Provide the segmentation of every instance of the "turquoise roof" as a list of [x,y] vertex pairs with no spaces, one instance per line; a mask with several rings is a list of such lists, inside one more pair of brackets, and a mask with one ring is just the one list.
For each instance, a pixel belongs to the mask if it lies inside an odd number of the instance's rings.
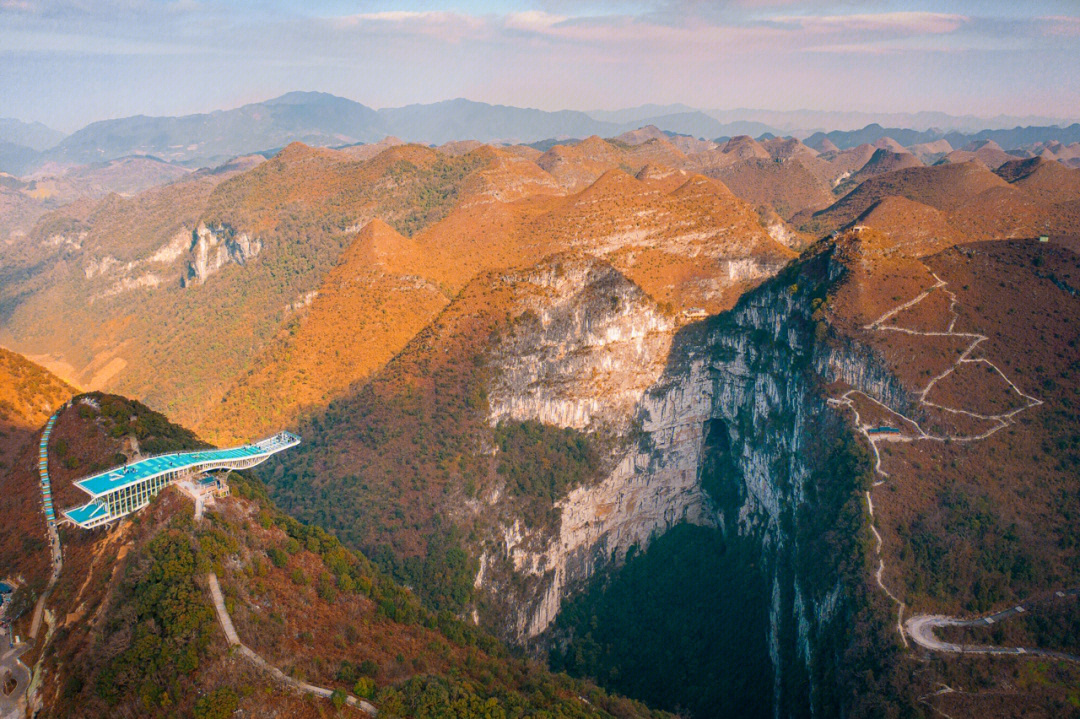
[[86,505],[69,509],[63,511],[63,514],[77,523],[83,524],[107,513],[107,508],[98,502],[92,502]]
[[145,459],[91,476],[75,482],[76,486],[95,497],[117,490],[164,473],[196,467],[202,464],[260,456],[266,456],[299,443],[299,437],[284,432],[282,435],[257,443],[232,448],[203,450],[162,455]]

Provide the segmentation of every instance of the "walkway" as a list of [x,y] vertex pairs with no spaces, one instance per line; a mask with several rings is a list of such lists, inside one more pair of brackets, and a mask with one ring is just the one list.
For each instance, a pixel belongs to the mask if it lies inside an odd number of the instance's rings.
[[51,482],[48,471],[48,443],[59,412],[59,410],[49,418],[43,431],[39,446],[39,474],[44,510],[52,557],[52,572],[46,588],[36,603],[31,623],[30,638],[35,639],[39,630],[45,601],[59,577],[62,567],[62,552],[56,522],[51,492]]
[[[838,398],[828,400],[832,406],[846,406],[852,410],[856,427],[869,443],[875,456],[874,472],[879,477],[865,493],[878,562],[875,578],[880,588],[897,606],[897,629],[906,648],[908,644],[903,617],[906,605],[884,582],[885,565],[882,555],[883,540],[875,524],[872,490],[885,482],[889,476],[882,468],[882,458],[877,446],[878,442],[946,441],[969,442],[983,440],[1011,424],[1013,417],[1026,410],[1042,404],[1040,400],[1023,392],[991,361],[984,358],[972,359],[971,355],[977,346],[989,338],[982,334],[957,332],[954,328],[958,318],[956,294],[946,288],[947,283],[923,265],[935,281],[933,285],[913,298],[889,310],[862,329],[881,332],[896,332],[912,336],[935,337],[958,337],[968,341],[968,345],[952,365],[929,381],[916,395],[917,404],[952,414],[961,415],[994,423],[986,431],[975,434],[946,435],[927,432],[915,420],[900,413],[859,390],[850,390]],[[1024,400],[1022,405],[1004,413],[988,415],[945,406],[928,400],[927,396],[934,386],[966,363],[982,363],[997,373],[1017,396]],[[945,331],[920,331],[885,323],[901,312],[915,306],[936,291],[944,292],[949,298],[947,310],[950,316]],[[864,423],[852,398],[857,395],[878,406],[888,414],[898,419],[902,428],[901,432],[883,432],[879,422]],[[924,615],[908,620],[908,631],[913,625],[921,631],[930,617]],[[945,617],[931,617],[935,619],[950,619]]]
[[[238,651],[259,667],[272,675],[278,682],[298,691],[329,699],[333,695],[333,690],[303,682],[287,675],[272,665],[240,641],[238,635],[227,611],[217,576],[210,572],[207,576],[207,582],[217,617],[230,646],[238,647]],[[348,695],[345,702],[373,716],[376,714],[376,708],[365,700]]]

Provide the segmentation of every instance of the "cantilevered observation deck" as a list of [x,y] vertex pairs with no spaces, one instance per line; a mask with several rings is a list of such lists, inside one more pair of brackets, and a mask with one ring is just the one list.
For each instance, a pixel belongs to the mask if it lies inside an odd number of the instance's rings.
[[151,457],[78,480],[73,484],[91,496],[91,501],[85,505],[64,510],[63,516],[80,527],[91,528],[105,524],[145,507],[164,488],[173,482],[190,477],[200,472],[249,468],[261,463],[274,454],[300,444],[300,437],[288,432],[282,432],[259,442],[232,448],[173,453]]

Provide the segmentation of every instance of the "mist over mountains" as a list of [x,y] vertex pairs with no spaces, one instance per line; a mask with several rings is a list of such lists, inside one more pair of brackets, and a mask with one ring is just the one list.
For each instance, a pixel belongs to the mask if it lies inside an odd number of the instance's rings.
[[[103,162],[130,155],[148,155],[192,167],[215,164],[239,155],[276,150],[296,140],[313,146],[336,146],[375,142],[388,136],[434,145],[456,140],[475,140],[483,142],[531,143],[551,139],[583,138],[595,135],[609,137],[650,124],[667,133],[722,140],[735,136],[790,135],[807,138],[807,145],[816,146],[824,137],[841,150],[890,136],[904,146],[945,139],[956,148],[974,140],[993,140],[1006,149],[1036,142],[1058,141],[1066,144],[1080,140],[1080,125],[1056,127],[1052,118],[999,117],[985,120],[934,113],[896,113],[884,116],[867,113],[780,112],[756,110],[702,110],[683,105],[647,105],[615,111],[551,111],[491,104],[462,99],[376,110],[351,100],[320,92],[290,92],[277,98],[232,109],[174,117],[135,116],[94,122],[66,137],[42,124],[0,118],[0,170],[21,176],[51,162],[65,165]],[[875,118],[894,121],[894,128],[872,122],[857,124]]]

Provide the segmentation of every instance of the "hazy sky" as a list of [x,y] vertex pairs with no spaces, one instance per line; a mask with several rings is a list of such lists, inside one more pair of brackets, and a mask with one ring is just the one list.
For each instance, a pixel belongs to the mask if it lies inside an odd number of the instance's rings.
[[377,108],[458,97],[546,109],[612,109],[646,103],[685,103],[696,107],[892,111],[940,110],[954,114],[1045,115],[1072,119],[1080,114],[1080,0],[871,0],[839,2],[788,0],[670,0],[666,2],[473,1],[404,3],[282,0],[275,2],[197,0],[0,0],[0,115],[41,121],[68,132],[93,120],[137,114],[173,115],[231,107],[298,89],[328,91]]

